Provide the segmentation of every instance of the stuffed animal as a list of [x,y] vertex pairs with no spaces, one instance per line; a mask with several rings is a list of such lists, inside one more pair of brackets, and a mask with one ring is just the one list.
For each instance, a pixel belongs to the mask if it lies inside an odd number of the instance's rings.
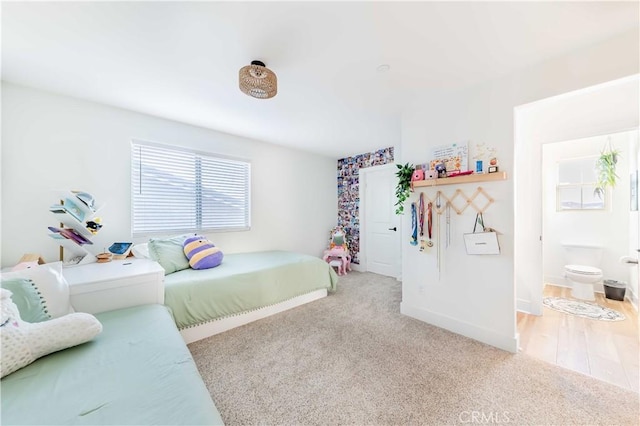
[[186,239],[183,244],[185,256],[189,259],[189,264],[192,269],[207,269],[217,267],[222,263],[223,257],[223,252],[203,236],[194,236]]
[[17,307],[11,298],[12,292],[1,287],[0,292],[0,331],[2,351],[1,370],[1,378],[28,365],[37,359],[54,352],[84,343],[92,339],[102,331],[102,325],[94,316],[86,313],[73,313],[54,319],[37,323],[30,323],[22,321]]

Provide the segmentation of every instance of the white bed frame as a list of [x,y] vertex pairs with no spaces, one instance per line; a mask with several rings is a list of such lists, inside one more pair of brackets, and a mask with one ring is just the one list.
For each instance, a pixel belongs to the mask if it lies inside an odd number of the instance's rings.
[[186,344],[200,340],[252,322],[322,298],[327,296],[327,289],[320,289],[289,299],[285,301],[240,314],[218,319],[203,324],[179,330]]

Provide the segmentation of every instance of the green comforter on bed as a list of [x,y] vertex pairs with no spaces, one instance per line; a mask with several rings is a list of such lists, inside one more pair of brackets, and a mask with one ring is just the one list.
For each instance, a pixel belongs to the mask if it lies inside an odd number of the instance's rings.
[[224,424],[202,380],[194,362],[166,307],[159,305],[146,305],[96,314],[103,325],[103,332],[90,342],[45,356],[24,368],[1,379],[1,424],[6,425],[204,425]]
[[215,268],[203,270],[187,269],[165,276],[165,304],[171,308],[177,325],[181,329],[281,302],[320,289],[326,289],[331,292],[335,291],[338,278],[334,270],[325,262],[313,256],[283,251],[232,254],[225,255],[223,263]]

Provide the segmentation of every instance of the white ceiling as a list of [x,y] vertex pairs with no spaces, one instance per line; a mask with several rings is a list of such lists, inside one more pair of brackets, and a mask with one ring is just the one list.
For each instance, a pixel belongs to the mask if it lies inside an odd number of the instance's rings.
[[[2,76],[4,80],[252,138],[329,155],[337,158],[398,144],[400,136],[400,115],[404,104],[416,91],[456,89],[490,79],[638,27],[638,2],[540,2],[536,3],[434,2],[383,3],[379,2],[76,2],[2,2]],[[279,94],[271,100],[259,100],[248,97],[238,90],[238,69],[257,58],[278,74]],[[387,74],[375,71],[380,63],[392,66]]]

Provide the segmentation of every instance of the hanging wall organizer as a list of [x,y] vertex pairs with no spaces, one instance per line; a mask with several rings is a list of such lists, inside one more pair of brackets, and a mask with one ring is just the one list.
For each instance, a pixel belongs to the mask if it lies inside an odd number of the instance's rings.
[[[424,205],[432,205],[432,214],[436,215],[435,246],[436,261],[439,281],[444,257],[441,252],[440,217],[444,214],[446,219],[444,241],[444,248],[448,248],[451,243],[451,209],[458,215],[462,215],[469,208],[473,210],[476,215],[483,215],[495,201],[483,187],[478,187],[472,192],[466,192],[459,188],[454,191],[448,191],[449,196],[442,190],[438,190],[430,195],[425,191],[420,191],[420,196],[423,200]],[[507,176],[506,172],[498,172],[489,174],[477,174],[412,182],[415,190],[425,189],[433,187],[458,184],[493,181],[506,180]],[[490,230],[496,235],[494,230]],[[429,251],[421,249],[420,251]]]
[[[495,200],[480,186],[474,192],[468,195],[462,190],[458,188],[452,195],[448,196],[442,191],[438,190],[432,198],[425,194],[424,196],[427,202],[435,202],[441,196],[440,203],[436,203],[435,211],[439,214],[444,214],[447,204],[460,216],[466,209],[470,207],[477,213],[484,213]],[[489,181],[506,180],[507,176],[505,171],[498,173],[471,175],[448,178],[443,178],[428,180],[414,182],[414,188],[438,187],[437,186]]]
[[447,203],[459,216],[468,208],[472,208],[477,213],[483,213],[494,203],[494,199],[481,187],[478,187],[474,193],[469,196],[463,191],[461,189],[457,189],[452,196],[448,196],[442,191],[438,190],[432,200],[428,195],[424,194],[425,201],[435,203],[440,196],[441,198],[434,209],[437,214],[444,214]]

